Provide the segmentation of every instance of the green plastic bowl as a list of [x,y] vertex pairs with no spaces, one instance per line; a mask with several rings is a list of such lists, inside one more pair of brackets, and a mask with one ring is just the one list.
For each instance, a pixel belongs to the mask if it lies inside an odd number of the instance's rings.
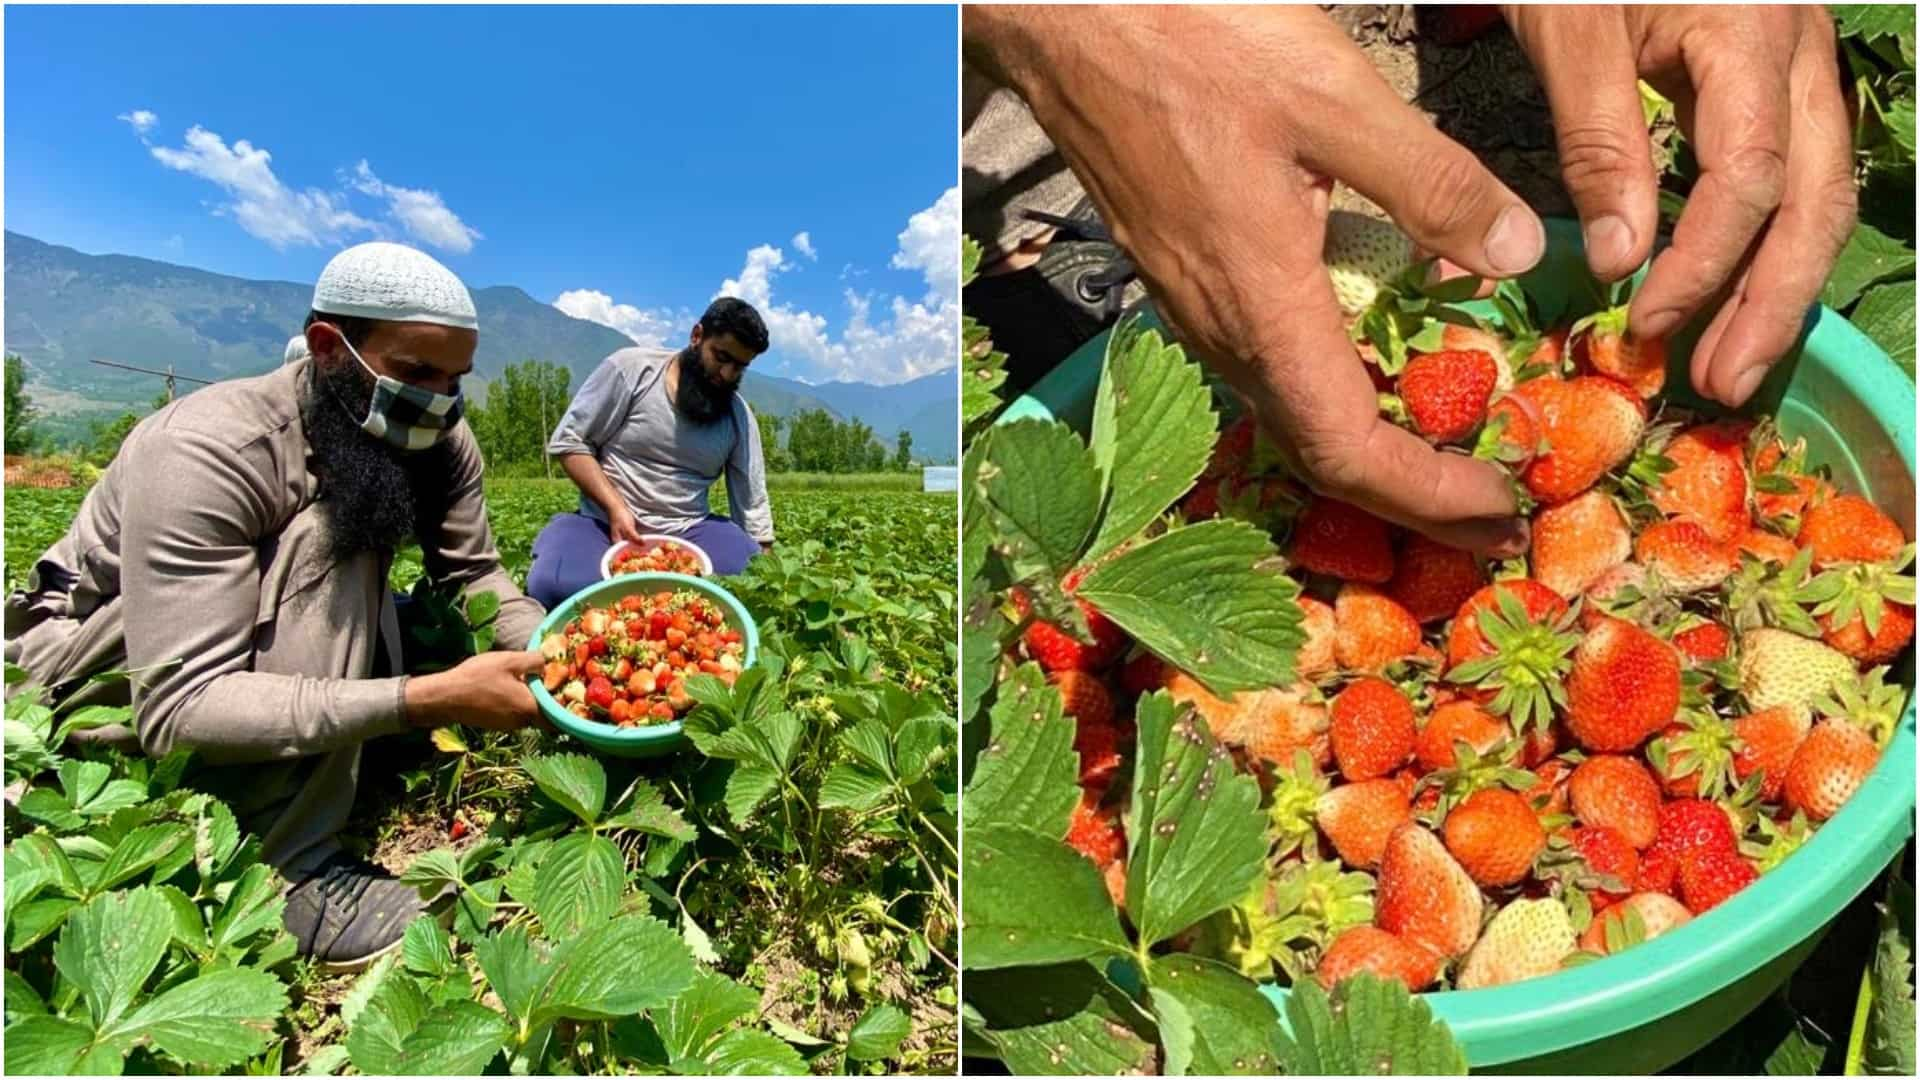
[[[758,641],[757,625],[742,603],[726,589],[706,579],[671,573],[630,574],[598,582],[578,592],[550,612],[534,634],[533,649],[550,633],[557,632],[586,606],[607,606],[633,594],[651,594],[665,589],[698,591],[720,606],[728,626],[740,632],[744,641],[743,667],[751,667],[756,661]],[[537,677],[528,681],[540,710],[555,726],[602,752],[619,757],[654,757],[680,750],[686,741],[681,721],[635,727],[621,727],[580,718],[562,707]]]
[[[1878,767],[1844,808],[1784,864],[1718,907],[1677,930],[1619,955],[1546,977],[1489,989],[1423,994],[1435,1014],[1447,1022],[1476,1071],[1540,1073],[1648,1074],[1670,1067],[1719,1036],[1771,994],[1809,955],[1840,911],[1886,867],[1913,833],[1915,798],[1914,660],[1911,648],[1896,671],[1909,693],[1908,707]],[[1753,409],[1774,412],[1786,436],[1807,438],[1811,462],[1831,466],[1837,484],[1870,498],[1915,535],[1915,385],[1880,349],[1831,309],[1821,307],[1795,353],[1777,366],[1755,397]],[[1056,418],[1087,430],[1108,336],[1103,334],[1074,353],[1007,409],[1001,421]],[[1576,222],[1548,221],[1549,254],[1524,283],[1544,289],[1576,289],[1587,275]],[[1693,336],[1674,340],[1668,386],[1670,399],[1699,407],[1687,371]],[[1287,990],[1269,985],[1267,994],[1283,1008]],[[1492,318],[1492,305],[1480,305],[1480,314]]]

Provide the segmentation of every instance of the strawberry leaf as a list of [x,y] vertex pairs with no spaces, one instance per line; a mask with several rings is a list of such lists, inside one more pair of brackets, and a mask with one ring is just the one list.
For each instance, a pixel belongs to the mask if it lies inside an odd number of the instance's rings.
[[1001,686],[991,713],[990,742],[977,756],[972,782],[965,795],[965,812],[969,826],[1024,825],[1053,838],[1064,836],[1079,796],[1077,781],[1079,761],[1074,749],[1075,722],[1064,714],[1060,696],[1038,666],[1030,663],[1019,668]]
[[1013,1075],[1148,1075],[1158,1071],[1155,1024],[1128,996],[1088,964],[1077,962],[967,975],[968,999],[978,1014],[977,1022],[969,1022],[969,1033],[989,1042]]
[[1098,519],[1101,496],[1101,479],[1092,454],[1068,426],[1057,423],[1025,420],[993,428],[979,440],[986,447],[974,476],[974,496],[981,499],[996,527],[995,552],[1004,560],[1016,581],[1039,577],[1057,579],[1075,564]]
[[1364,973],[1343,980],[1330,996],[1311,980],[1293,986],[1285,1006],[1289,1035],[1282,1037],[1279,1073],[1289,1075],[1466,1075],[1466,1056],[1443,1021],[1434,1019],[1426,1002],[1410,995],[1402,984]]
[[1217,695],[1287,684],[1293,680],[1295,655],[1303,640],[1297,583],[1279,571],[1271,538],[1256,528],[1238,521],[1212,521],[1173,530],[1131,549],[1090,572],[1076,592],[1143,645],[1193,675]]
[[1148,970],[1149,994],[1166,1049],[1166,1075],[1271,1075],[1275,1070],[1283,1038],[1275,1008],[1255,984],[1224,964],[1180,952],[1153,958]]
[[969,827],[963,856],[962,935],[963,966],[969,970],[1052,963],[1131,953],[1105,886],[1094,864],[1055,838],[1022,826]]
[[1086,557],[1097,558],[1146,527],[1192,485],[1206,465],[1213,448],[1217,422],[1199,365],[1187,360],[1179,347],[1164,341],[1159,333],[1129,322],[1111,335],[1093,416],[1091,445],[1095,464],[1103,476],[1108,494],[1104,519]]
[[1131,812],[1125,829],[1129,840],[1127,909],[1147,946],[1162,941],[1241,899],[1262,870],[1267,846],[1258,781],[1235,770],[1230,755],[1191,709],[1177,710],[1171,697],[1162,690],[1141,699],[1137,709],[1138,747]]

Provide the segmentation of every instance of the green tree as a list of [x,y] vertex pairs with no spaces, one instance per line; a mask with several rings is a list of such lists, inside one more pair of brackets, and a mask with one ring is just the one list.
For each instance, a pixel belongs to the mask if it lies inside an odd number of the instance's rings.
[[541,464],[548,437],[569,404],[570,372],[562,365],[531,359],[507,366],[500,377],[488,386],[484,403],[469,410],[469,420],[488,466],[498,468],[512,465]]
[[808,409],[798,413],[788,419],[787,455],[793,468],[805,472],[835,472],[839,453],[838,436],[838,425],[829,413],[821,409]]
[[902,429],[897,432],[896,448],[893,463],[894,470],[905,472],[909,470],[912,464],[912,437],[909,431]]
[[88,463],[100,468],[105,468],[112,462],[127,437],[142,418],[130,411],[109,422],[95,422],[86,441],[83,456]]
[[764,464],[767,472],[787,472],[791,467],[791,460],[787,450],[780,444],[780,432],[783,422],[781,417],[756,411],[755,415],[759,433]]
[[0,416],[0,424],[4,425],[4,452],[9,455],[27,454],[32,452],[38,440],[35,422],[39,413],[25,392],[25,371],[23,359],[15,355],[6,355],[4,363],[4,414]]

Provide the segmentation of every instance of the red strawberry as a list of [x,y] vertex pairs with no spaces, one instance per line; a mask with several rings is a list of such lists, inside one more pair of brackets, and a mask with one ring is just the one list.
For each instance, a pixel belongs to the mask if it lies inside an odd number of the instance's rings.
[[1655,506],[1672,519],[1693,522],[1719,543],[1734,541],[1749,525],[1748,498],[1749,483],[1745,463],[1745,444],[1753,425],[1751,421],[1734,419],[1696,426],[1672,438],[1661,452],[1675,467],[1661,477],[1650,493]]
[[1809,732],[1812,718],[1800,710],[1785,706],[1778,706],[1735,719],[1732,732],[1740,745],[1733,757],[1735,776],[1744,783],[1755,772],[1765,773],[1758,795],[1762,802],[1775,803],[1784,791],[1790,766],[1795,753]]
[[1748,529],[1737,538],[1736,543],[1739,550],[1763,561],[1785,565],[1791,563],[1799,550],[1791,540],[1759,529]]
[[1390,836],[1380,864],[1375,910],[1375,926],[1450,959],[1464,955],[1479,937],[1483,905],[1482,894],[1470,875],[1458,864],[1439,839],[1417,823],[1411,822],[1399,826]]
[[1407,407],[1417,431],[1431,441],[1442,444],[1456,442],[1473,433],[1487,417],[1488,404],[1500,373],[1493,356],[1481,351],[1442,351],[1413,356],[1407,363],[1398,381],[1398,392]]
[[1482,611],[1496,611],[1499,593],[1509,593],[1522,605],[1530,621],[1538,623],[1556,620],[1567,611],[1567,602],[1549,587],[1530,579],[1512,579],[1496,582],[1479,590],[1462,605],[1448,632],[1447,661],[1449,669],[1492,654],[1494,650],[1483,634],[1477,616]]
[[1069,670],[1050,673],[1049,679],[1060,693],[1064,712],[1075,719],[1080,726],[1112,727],[1114,721],[1114,712],[1111,694],[1106,685],[1099,677],[1080,671]]
[[1335,653],[1341,667],[1354,671],[1378,671],[1394,661],[1412,655],[1421,643],[1420,625],[1412,614],[1377,589],[1370,586],[1350,583],[1340,589],[1334,607],[1336,626]]
[[1381,584],[1391,579],[1394,567],[1389,526],[1386,522],[1352,505],[1329,498],[1315,496],[1294,525],[1289,556],[1294,564],[1308,571],[1351,581]]
[[[1753,455],[1752,470],[1756,478],[1754,502],[1758,515],[1770,519],[1797,519],[1811,502],[1820,485],[1818,478],[1803,473],[1797,460],[1789,463],[1787,468],[1781,467],[1790,455],[1778,438],[1766,440]],[[1789,491],[1761,491],[1759,478],[1773,476],[1786,480],[1791,486]]]
[[[1602,826],[1582,826],[1571,831],[1572,848],[1584,861],[1593,873],[1614,878],[1621,883],[1623,889],[1630,891],[1638,873],[1639,853],[1618,831]],[[1588,896],[1596,914],[1611,905],[1625,899],[1629,892],[1594,889]]]
[[1609,379],[1589,376],[1565,381],[1545,375],[1520,384],[1513,393],[1535,405],[1548,451],[1530,464],[1521,477],[1532,495],[1544,503],[1563,502],[1589,489],[1610,470],[1630,458],[1645,428],[1645,410],[1628,389]]
[[1455,764],[1457,742],[1465,742],[1478,753],[1484,755],[1506,740],[1510,733],[1509,726],[1469,700],[1458,700],[1436,707],[1419,733],[1416,742],[1416,756],[1420,766],[1427,770],[1452,768]]
[[1553,758],[1530,767],[1538,781],[1523,795],[1542,817],[1567,813],[1569,804],[1569,783],[1574,767],[1562,758]]
[[1711,909],[1757,879],[1759,875],[1752,865],[1734,849],[1709,848],[1681,860],[1678,874],[1681,898],[1689,910],[1696,915]]
[[1738,549],[1731,543],[1717,541],[1699,524],[1690,520],[1675,520],[1656,523],[1643,531],[1635,543],[1634,554],[1639,563],[1658,572],[1666,585],[1677,592],[1698,592],[1718,586],[1739,569]]
[[1678,655],[1672,647],[1642,628],[1618,619],[1606,618],[1593,628],[1575,651],[1566,684],[1568,728],[1580,745],[1591,751],[1616,751],[1632,749],[1672,720],[1680,704],[1681,674]]
[[1661,807],[1658,832],[1650,851],[1665,851],[1683,860],[1701,851],[1719,849],[1734,850],[1737,845],[1732,825],[1725,811],[1713,802],[1699,799],[1682,798],[1670,801]]
[[1136,697],[1149,693],[1162,687],[1167,679],[1169,670],[1166,664],[1152,653],[1142,651],[1122,665],[1118,674],[1119,685],[1126,694]]
[[1202,477],[1180,503],[1180,512],[1188,522],[1196,522],[1212,519],[1218,516],[1220,511],[1220,490],[1226,481],[1210,477]]
[[1673,644],[1687,660],[1693,663],[1702,663],[1725,659],[1728,655],[1731,642],[1730,630],[1723,624],[1711,621],[1706,621],[1676,633],[1673,638]]
[[1306,638],[1295,658],[1296,673],[1302,678],[1311,679],[1333,671],[1337,665],[1336,652],[1337,623],[1334,608],[1319,600],[1303,596],[1298,601],[1302,614],[1301,628]]
[[1616,832],[1635,848],[1644,850],[1654,843],[1658,833],[1662,799],[1659,787],[1651,773],[1635,759],[1614,755],[1596,755],[1585,760],[1573,770],[1568,786],[1570,802],[1578,821],[1587,826],[1608,828]]
[[1837,813],[1859,788],[1877,763],[1880,751],[1873,738],[1864,731],[1843,719],[1825,719],[1815,725],[1795,752],[1788,770],[1784,791],[1788,807],[1804,812],[1813,821],[1824,821]]
[[1239,742],[1254,759],[1284,766],[1292,764],[1296,750],[1305,749],[1320,765],[1328,761],[1328,709],[1312,691],[1312,686],[1302,684],[1293,688],[1271,688],[1252,695],[1241,712],[1236,733]]
[[1348,866],[1360,869],[1371,869],[1379,863],[1391,834],[1398,826],[1410,820],[1412,814],[1406,789],[1399,780],[1383,778],[1336,786],[1319,797],[1315,804],[1315,822]]
[[1813,565],[1822,568],[1840,562],[1886,562],[1898,556],[1906,541],[1899,525],[1872,503],[1857,495],[1843,493],[1812,506],[1804,516],[1797,540],[1800,547],[1813,549]]
[[605,676],[594,676],[588,683],[586,689],[586,701],[588,705],[604,709],[608,708],[612,705],[614,692],[611,682]]
[[1488,410],[1488,423],[1474,449],[1474,457],[1501,462],[1516,473],[1525,470],[1539,452],[1541,437],[1537,408],[1527,400],[1508,393],[1496,398]]
[[1413,709],[1406,697],[1392,684],[1369,675],[1350,684],[1333,700],[1329,733],[1332,751],[1342,775],[1349,781],[1364,781],[1388,775],[1411,757],[1416,736]]
[[1125,853],[1125,838],[1118,815],[1102,808],[1097,797],[1091,793],[1083,793],[1081,800],[1075,807],[1065,841],[1071,847],[1103,869],[1120,858]]
[[1624,516],[1607,493],[1594,489],[1563,503],[1543,508],[1536,516],[1532,528],[1531,567],[1535,578],[1567,599],[1575,598],[1612,568],[1627,561],[1633,550],[1633,539]]
[[1827,644],[1864,665],[1888,663],[1902,653],[1913,639],[1915,632],[1915,610],[1913,606],[1887,600],[1881,603],[1878,630],[1870,634],[1864,616],[1857,614],[1844,626],[1836,626],[1832,613],[1815,616]]
[[1638,917],[1643,933],[1639,940],[1627,942],[1633,944],[1652,939],[1690,921],[1692,916],[1683,905],[1662,891],[1637,891],[1625,900],[1608,908],[1604,914],[1597,916],[1578,940],[1582,950],[1604,956],[1611,953],[1607,943],[1609,933],[1625,938],[1629,913]]
[[[1099,671],[1112,664],[1129,647],[1126,633],[1086,602],[1075,600],[1087,621],[1093,644],[1082,643],[1059,626],[1043,621],[1035,621],[1029,625],[1023,637],[1029,655],[1047,671]],[[1031,604],[1023,591],[1015,590],[1012,595],[1016,607],[1023,618],[1030,614]]]
[[1421,623],[1429,623],[1454,615],[1462,604],[1486,584],[1486,572],[1472,553],[1445,545],[1417,534],[1411,534],[1397,557],[1394,576],[1385,587],[1385,593]]
[[1526,367],[1542,367],[1557,372],[1565,359],[1568,347],[1569,329],[1564,326],[1545,332],[1525,362]]
[[1241,416],[1221,431],[1204,475],[1209,478],[1244,476],[1251,461],[1256,439],[1257,429],[1251,416]]
[[1407,942],[1395,935],[1372,926],[1361,925],[1348,928],[1335,937],[1316,967],[1314,976],[1323,988],[1330,989],[1346,978],[1363,972],[1387,979],[1398,979],[1412,992],[1419,992],[1432,984],[1438,976],[1440,958],[1424,947]]
[[1447,815],[1444,826],[1446,848],[1477,883],[1490,889],[1511,885],[1523,879],[1546,844],[1546,836],[1534,811],[1522,796],[1504,788],[1489,788],[1473,793]]
[[1655,397],[1663,386],[1667,361],[1666,341],[1662,338],[1632,338],[1626,332],[1627,308],[1623,306],[1595,314],[1575,323],[1568,338],[1577,364],[1582,371],[1591,371],[1613,378],[1630,387],[1643,399]]

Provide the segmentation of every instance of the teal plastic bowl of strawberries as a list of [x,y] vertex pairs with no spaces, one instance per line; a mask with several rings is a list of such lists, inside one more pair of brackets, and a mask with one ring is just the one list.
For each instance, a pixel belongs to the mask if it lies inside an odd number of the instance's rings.
[[[1652,349],[1623,340],[1584,264],[1577,222],[1552,220],[1547,258],[1518,285],[1561,316],[1551,327],[1512,327],[1513,303],[1463,302],[1493,339],[1464,326],[1416,344],[1401,370],[1375,376],[1402,421],[1431,440],[1508,463],[1535,502],[1526,584],[1495,589],[1457,558],[1348,520],[1348,511],[1305,493],[1285,548],[1292,565],[1340,589],[1320,610],[1308,604],[1302,674],[1325,653],[1326,746],[1314,745],[1341,807],[1363,807],[1361,777],[1402,779],[1406,800],[1371,784],[1400,824],[1347,826],[1363,812],[1321,813],[1317,829],[1346,867],[1379,875],[1373,922],[1338,934],[1319,957],[1315,978],[1361,969],[1407,982],[1451,1029],[1476,1072],[1655,1073],[1697,1051],[1759,1005],[1811,954],[1836,916],[1878,876],[1912,835],[1916,785],[1911,561],[1915,498],[1915,385],[1872,341],[1824,306],[1738,416],[1691,393],[1688,332]],[[1037,417],[1089,428],[1108,334],[1071,355],[1005,411],[1000,422]],[[1451,751],[1530,711],[1553,722],[1513,726],[1516,760],[1535,780],[1514,786],[1419,782],[1458,764]],[[1353,674],[1410,647],[1428,650],[1442,691],[1408,710],[1395,703],[1392,680]],[[1249,505],[1246,491],[1206,476],[1181,506],[1191,519]],[[1537,695],[1497,690],[1530,662],[1547,675]],[[1186,690],[1216,729],[1232,704]],[[1377,642],[1378,628],[1412,623],[1398,646]],[[1263,984],[1285,1025],[1286,987]],[[1513,351],[1504,366],[1472,359],[1474,351]]]

